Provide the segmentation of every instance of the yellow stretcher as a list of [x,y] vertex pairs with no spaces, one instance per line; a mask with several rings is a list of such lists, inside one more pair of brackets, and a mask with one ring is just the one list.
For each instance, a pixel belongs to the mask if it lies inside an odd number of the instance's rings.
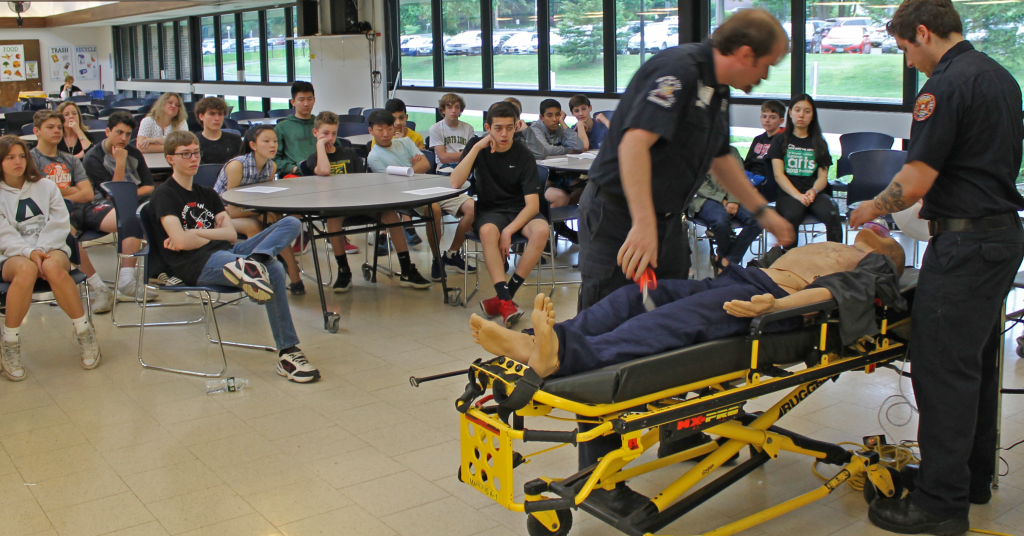
[[[776,426],[777,422],[827,381],[852,370],[873,373],[876,367],[904,360],[909,336],[909,312],[875,306],[881,334],[863,338],[851,348],[839,342],[835,300],[760,316],[752,322],[749,336],[709,342],[569,377],[542,380],[530,368],[503,357],[473,364],[468,371],[469,385],[455,405],[460,412],[461,448],[459,479],[511,511],[528,513],[527,526],[531,536],[568,534],[572,524],[571,510],[581,509],[630,536],[652,535],[785,451],[804,455],[843,468],[821,487],[770,508],[706,533],[710,536],[732,535],[825,497],[849,479],[867,474],[869,492],[891,497],[904,489],[898,471],[882,466],[876,451],[850,451],[838,445],[809,439]],[[592,466],[564,478],[543,477],[524,483],[525,502],[514,502],[514,471],[524,458],[513,450],[513,441],[579,444],[608,434],[619,434],[622,445]],[[638,509],[625,515],[606,504],[607,494],[592,494],[597,489],[609,489],[628,479],[705,455],[700,461]],[[527,418],[546,416],[555,408],[601,423],[586,432],[533,430],[525,426]],[[719,437],[715,441],[639,465],[631,463],[666,437],[674,440],[701,432]],[[744,412],[747,400],[788,389],[789,394],[765,412]],[[767,334],[770,324],[800,315],[808,319],[801,330]],[[751,458],[719,475],[715,471],[746,446],[751,448]],[[900,283],[904,295],[911,304],[918,272],[908,268]],[[497,404],[479,403],[489,392]],[[712,476],[718,477],[695,491],[697,484]]]

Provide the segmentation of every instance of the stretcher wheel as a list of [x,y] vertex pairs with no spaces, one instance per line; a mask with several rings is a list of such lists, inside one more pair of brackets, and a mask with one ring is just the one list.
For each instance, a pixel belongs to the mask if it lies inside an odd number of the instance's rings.
[[[900,472],[894,468],[887,466],[883,466],[889,473],[894,485],[894,498],[901,498],[904,490],[903,478]],[[875,498],[883,496],[877,492],[875,486],[868,478],[864,483],[863,494],[866,501],[869,506]]]
[[565,536],[569,534],[572,526],[572,514],[570,510],[567,509],[563,510],[557,510],[556,513],[559,523],[558,529],[554,532],[549,531],[539,520],[532,516],[528,516],[527,525],[528,534],[531,536]]
[[448,304],[452,307],[457,307],[462,305],[461,288],[452,288],[448,290]]
[[340,316],[336,313],[329,313],[325,321],[325,327],[329,332],[333,334],[339,332]]
[[362,274],[365,281],[371,281],[372,277],[372,267],[364,263],[362,266]]

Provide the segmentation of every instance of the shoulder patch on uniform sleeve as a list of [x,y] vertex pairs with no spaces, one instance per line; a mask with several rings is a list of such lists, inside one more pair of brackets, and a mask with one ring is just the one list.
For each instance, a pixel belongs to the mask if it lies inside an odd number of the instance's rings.
[[663,76],[655,80],[656,87],[650,91],[647,98],[651,101],[666,108],[673,106],[676,101],[675,92],[681,90],[681,82],[674,76]]
[[915,103],[914,110],[914,121],[923,121],[929,118],[934,112],[936,105],[936,99],[934,95],[929,93],[919,95]]

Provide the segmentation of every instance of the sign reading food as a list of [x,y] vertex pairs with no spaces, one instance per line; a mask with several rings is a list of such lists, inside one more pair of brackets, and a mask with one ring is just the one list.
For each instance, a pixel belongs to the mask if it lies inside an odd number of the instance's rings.
[[0,82],[21,81],[26,80],[27,67],[24,52],[24,45],[4,45],[0,47]]

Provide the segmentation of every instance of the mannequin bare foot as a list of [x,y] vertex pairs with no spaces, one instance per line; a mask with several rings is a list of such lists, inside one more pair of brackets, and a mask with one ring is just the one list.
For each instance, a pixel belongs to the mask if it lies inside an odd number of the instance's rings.
[[528,335],[508,330],[503,326],[483,318],[474,313],[470,318],[471,331],[475,342],[480,345],[487,351],[498,356],[505,356],[526,365],[534,349],[533,339]]
[[534,331],[533,350],[529,358],[528,364],[539,376],[544,377],[554,374],[559,369],[558,352],[558,339],[554,332],[555,316],[551,300],[543,294],[538,294],[535,299],[534,310],[531,316]]

